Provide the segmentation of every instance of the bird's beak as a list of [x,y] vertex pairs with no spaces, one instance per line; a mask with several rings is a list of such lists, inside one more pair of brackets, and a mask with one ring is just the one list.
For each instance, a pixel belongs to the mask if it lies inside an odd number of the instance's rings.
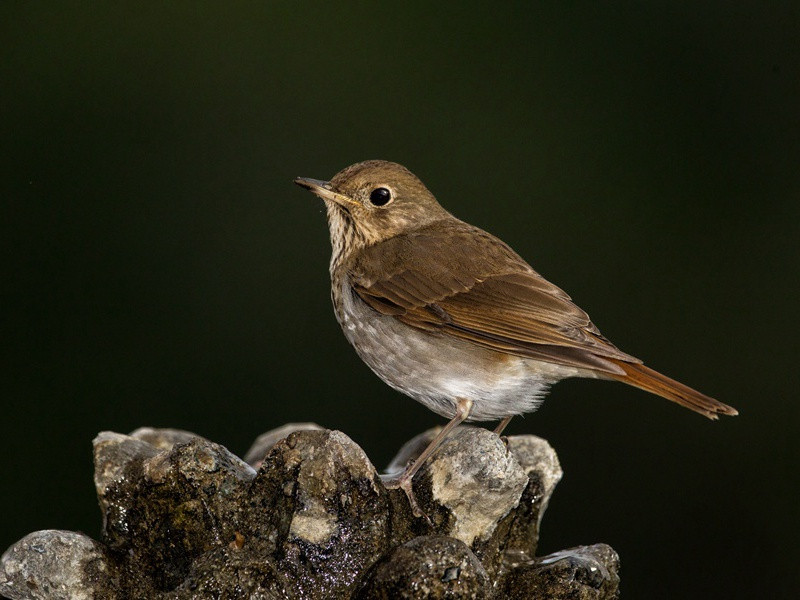
[[329,181],[325,181],[302,177],[298,177],[293,181],[298,185],[311,191],[316,195],[326,201],[331,201],[344,207],[358,204],[354,200],[342,194],[333,191]]

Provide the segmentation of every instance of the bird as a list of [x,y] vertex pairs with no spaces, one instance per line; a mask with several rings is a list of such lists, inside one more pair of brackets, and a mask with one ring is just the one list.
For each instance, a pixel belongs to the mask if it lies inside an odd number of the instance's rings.
[[565,378],[579,377],[619,381],[670,400],[710,419],[737,414],[736,409],[645,366],[641,360],[622,351],[604,337],[585,312],[563,290],[546,280],[506,243],[491,234],[457,218],[443,208],[419,178],[401,164],[382,160],[369,160],[348,166],[328,181],[299,177],[294,182],[324,200],[332,250],[330,262],[331,296],[335,314],[345,336],[365,364],[387,384],[449,420],[419,456],[400,473],[385,477],[386,486],[404,490],[415,515],[424,517],[411,487],[413,476],[461,422],[500,421],[494,432],[500,435],[513,417],[535,411],[552,385]]

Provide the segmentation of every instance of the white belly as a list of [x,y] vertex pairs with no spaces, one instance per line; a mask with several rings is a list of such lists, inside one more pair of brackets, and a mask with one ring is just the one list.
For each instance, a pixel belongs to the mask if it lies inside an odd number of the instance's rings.
[[337,318],[347,338],[367,365],[390,386],[408,395],[443,417],[453,418],[456,398],[465,398],[473,401],[473,408],[468,420],[487,421],[534,411],[538,407],[551,384],[566,377],[580,375],[579,370],[496,352],[447,335],[419,331],[398,321],[394,317],[382,315],[363,302],[345,282],[341,290],[343,308]]

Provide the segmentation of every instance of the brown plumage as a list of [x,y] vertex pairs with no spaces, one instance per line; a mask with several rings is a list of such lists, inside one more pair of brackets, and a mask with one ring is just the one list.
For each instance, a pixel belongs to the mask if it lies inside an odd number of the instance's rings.
[[734,416],[738,414],[735,409],[660,373],[642,364],[619,361],[614,361],[625,371],[624,375],[612,375],[611,378],[663,397],[713,420],[717,419],[720,414]]
[[575,305],[564,291],[544,279],[502,241],[481,230],[451,217],[366,248],[354,258],[349,267],[353,288],[363,301],[382,314],[394,317],[408,326],[461,338],[493,350],[578,368],[596,370],[599,376],[623,382],[663,397],[712,419],[721,414],[736,415],[735,409],[642,365],[640,360],[619,350],[601,334],[585,312]]
[[503,241],[478,228],[463,222],[446,212],[422,183],[403,166],[383,161],[369,161],[348,167],[328,182],[306,179],[295,180],[325,200],[333,249],[331,263],[332,295],[336,314],[345,334],[365,362],[387,383],[452,420],[421,457],[397,481],[414,503],[410,488],[411,477],[453,426],[465,420],[502,419],[498,433],[513,415],[535,410],[550,385],[566,377],[588,377],[617,380],[668,399],[714,420],[719,414],[737,415],[733,408],[646,367],[638,359],[619,350],[603,336],[584,311],[574,304],[565,292],[542,277]]
[[[349,268],[352,285],[362,300],[380,313],[393,316],[409,326],[465,339],[490,349],[575,367],[595,369],[610,374],[623,374],[622,369],[605,359],[616,358],[634,362],[639,360],[620,351],[603,337],[584,312],[574,304],[565,292],[544,279],[502,241],[481,230],[451,217],[367,248],[355,256]],[[396,264],[385,264],[381,257],[404,257]]]

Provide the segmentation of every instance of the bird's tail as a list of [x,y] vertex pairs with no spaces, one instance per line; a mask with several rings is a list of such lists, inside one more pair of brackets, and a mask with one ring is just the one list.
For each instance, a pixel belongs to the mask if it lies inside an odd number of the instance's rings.
[[608,359],[619,367],[626,373],[622,375],[610,375],[611,378],[636,387],[665,398],[692,410],[713,420],[717,420],[720,414],[733,416],[738,414],[737,410],[730,406],[718,401],[660,373],[641,364],[630,363],[615,359]]

